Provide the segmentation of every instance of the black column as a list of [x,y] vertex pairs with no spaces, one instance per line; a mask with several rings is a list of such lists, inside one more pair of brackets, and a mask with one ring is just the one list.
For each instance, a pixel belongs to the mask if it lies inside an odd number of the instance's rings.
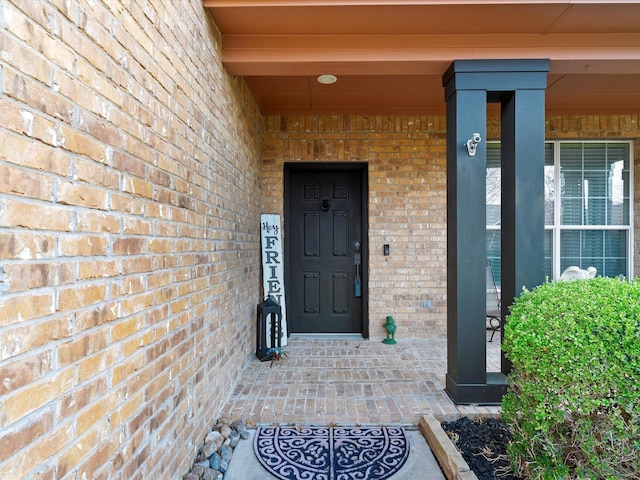
[[[447,107],[447,249],[447,341],[448,353],[446,391],[456,403],[499,404],[507,388],[506,375],[510,366],[503,359],[501,372],[486,372],[486,102],[502,103],[503,180],[502,189],[502,298],[503,314],[523,287],[532,288],[544,281],[544,93],[549,60],[480,60],[454,62],[443,77]],[[473,155],[469,154],[466,143],[474,133],[479,133],[482,139]]]
[[478,144],[475,156],[469,156],[465,144],[475,132],[484,138],[486,134],[486,92],[482,90],[464,90],[454,92],[447,102],[447,257],[448,270],[447,281],[447,310],[448,314],[447,335],[448,359],[447,390],[452,391],[486,383],[486,342],[476,341],[486,337],[485,320],[486,296],[484,291],[486,246],[486,150],[485,143]]
[[[516,297],[520,295],[523,287],[531,289],[544,282],[544,142],[545,138],[544,109],[544,90],[518,90],[502,100],[502,120],[501,159],[502,168],[501,237],[501,276],[502,280],[501,299],[503,305],[511,305]],[[511,369],[510,362],[502,356],[502,372],[509,373]],[[503,323],[507,312],[503,309]]]

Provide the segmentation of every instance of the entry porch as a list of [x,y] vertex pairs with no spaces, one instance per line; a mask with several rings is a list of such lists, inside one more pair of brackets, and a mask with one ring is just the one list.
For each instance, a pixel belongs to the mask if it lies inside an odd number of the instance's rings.
[[[444,389],[447,364],[446,339],[402,339],[395,345],[387,345],[378,340],[333,338],[291,337],[286,348],[287,355],[274,362],[260,362],[256,357],[250,360],[222,409],[222,415],[231,418],[242,418],[255,424],[340,425],[415,425],[422,416],[430,413],[439,420],[448,421],[464,416],[496,416],[499,412],[499,406],[455,405]],[[500,371],[500,340],[497,334],[492,342],[487,342],[487,371]],[[486,332],[488,341],[492,332]]]

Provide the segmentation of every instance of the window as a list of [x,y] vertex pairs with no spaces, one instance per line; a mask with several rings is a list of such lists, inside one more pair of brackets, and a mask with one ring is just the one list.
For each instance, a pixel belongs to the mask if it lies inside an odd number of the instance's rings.
[[[592,265],[597,269],[598,275],[610,277],[621,276],[632,277],[632,186],[631,155],[632,147],[630,142],[594,142],[557,141],[545,143],[545,172],[544,176],[545,214],[545,273],[549,278],[557,279],[568,266],[576,265],[584,269]],[[500,176],[500,143],[488,142],[487,150],[487,256],[492,265],[496,281],[500,283]]]

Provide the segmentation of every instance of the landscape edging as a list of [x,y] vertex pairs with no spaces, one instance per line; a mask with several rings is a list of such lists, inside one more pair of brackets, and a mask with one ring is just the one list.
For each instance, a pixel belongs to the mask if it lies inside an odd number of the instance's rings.
[[419,422],[419,428],[436,458],[448,480],[479,480],[463,458],[460,452],[453,443],[443,429],[440,422],[431,414],[423,415]]

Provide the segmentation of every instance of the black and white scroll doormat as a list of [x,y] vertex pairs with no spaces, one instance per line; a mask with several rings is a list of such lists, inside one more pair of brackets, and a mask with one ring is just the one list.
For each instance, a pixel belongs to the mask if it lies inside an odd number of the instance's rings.
[[385,480],[399,471],[406,461],[409,453],[409,444],[403,428],[385,427],[262,427],[257,430],[254,441],[254,449],[257,457],[263,466],[272,474],[281,480]]

